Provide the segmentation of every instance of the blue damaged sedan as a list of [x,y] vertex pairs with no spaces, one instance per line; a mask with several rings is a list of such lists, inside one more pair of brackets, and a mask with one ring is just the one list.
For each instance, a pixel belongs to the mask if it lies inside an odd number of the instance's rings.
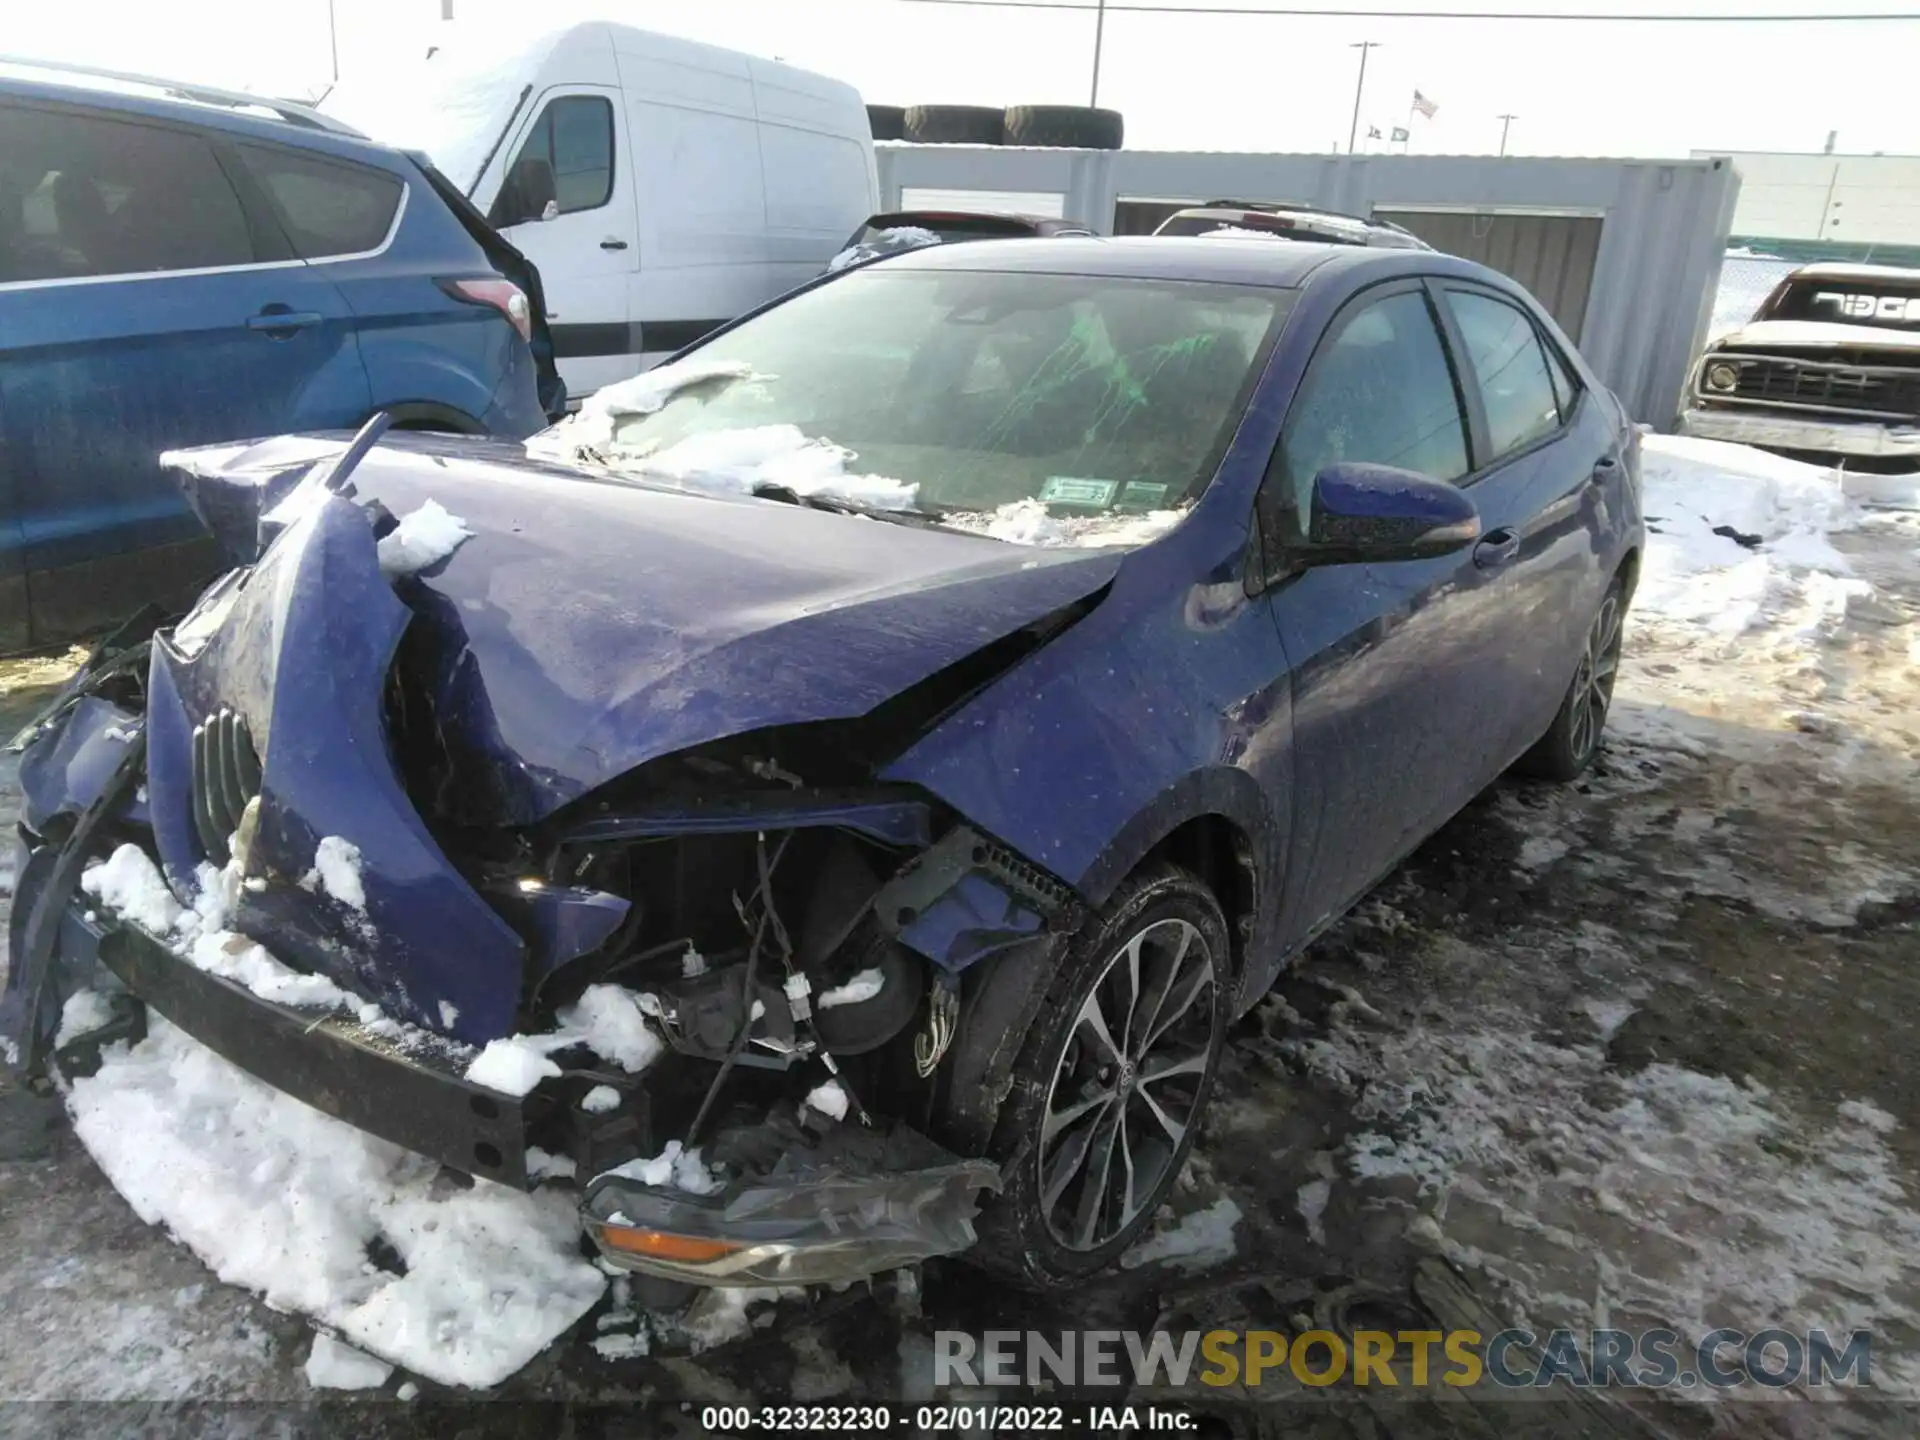
[[[1637,431],[1547,314],[1507,278],[1436,253],[1201,238],[933,246],[795,292],[621,387],[528,445],[368,430],[184,451],[167,462],[235,566],[182,618],[147,616],[112,638],[22,741],[26,813],[3,1019],[18,1068],[80,1075],[159,1016],[275,1087],[468,1175],[518,1185],[572,1157],[584,1240],[615,1266],[696,1286],[836,1281],[947,1252],[1034,1287],[1069,1287],[1113,1261],[1152,1218],[1193,1145],[1228,1028],[1302,948],[1483,788],[1510,769],[1568,781],[1599,749],[1643,543]],[[252,971],[223,966],[194,924],[258,942]]]

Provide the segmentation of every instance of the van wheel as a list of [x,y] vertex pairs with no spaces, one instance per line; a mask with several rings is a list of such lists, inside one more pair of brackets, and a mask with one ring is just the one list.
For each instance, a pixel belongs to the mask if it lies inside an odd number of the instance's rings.
[[1021,1051],[991,1149],[1002,1165],[1003,1191],[985,1205],[977,1223],[978,1243],[961,1257],[1029,1289],[1066,1289],[1114,1262],[1149,1224],[1187,1160],[1215,1075],[1232,1007],[1228,931],[1219,903],[1198,878],[1169,864],[1134,875],[1070,943]]
[[1001,144],[1004,127],[1004,111],[997,108],[975,106],[933,105],[908,107],[904,113],[904,139],[921,143],[948,143],[982,145]]
[[1103,108],[1051,105],[1009,106],[1004,113],[1004,144],[1019,146],[1077,148],[1115,150],[1122,148],[1124,133],[1123,117],[1119,112]]
[[906,112],[903,107],[872,104],[868,104],[865,108],[868,116],[871,136],[875,141],[897,141],[905,138],[905,120]]

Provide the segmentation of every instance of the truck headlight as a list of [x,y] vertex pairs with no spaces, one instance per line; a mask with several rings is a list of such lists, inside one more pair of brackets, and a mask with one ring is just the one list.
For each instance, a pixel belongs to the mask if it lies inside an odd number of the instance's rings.
[[1708,389],[1720,393],[1730,393],[1735,390],[1738,379],[1738,368],[1731,363],[1722,362],[1709,365],[1705,372],[1705,384]]

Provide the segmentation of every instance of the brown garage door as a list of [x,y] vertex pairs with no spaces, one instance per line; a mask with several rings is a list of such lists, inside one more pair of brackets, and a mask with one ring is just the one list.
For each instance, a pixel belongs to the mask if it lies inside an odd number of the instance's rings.
[[1527,288],[1577,344],[1580,339],[1603,222],[1598,216],[1563,216],[1375,208],[1374,216],[1398,224],[1440,250],[1498,269]]

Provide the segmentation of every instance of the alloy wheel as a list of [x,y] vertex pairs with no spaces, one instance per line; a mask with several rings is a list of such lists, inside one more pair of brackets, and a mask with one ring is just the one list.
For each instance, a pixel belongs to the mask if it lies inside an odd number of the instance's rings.
[[1171,917],[1147,924],[1114,953],[1090,988],[1075,1018],[1047,1092],[1037,1159],[1041,1210],[1052,1237],[1072,1251],[1092,1251],[1111,1241],[1146,1209],[1158,1203],[1199,1107],[1214,1046],[1216,966],[1210,946],[1194,924]]
[[1575,678],[1572,695],[1573,709],[1570,737],[1574,754],[1583,757],[1596,748],[1607,717],[1622,649],[1623,615],[1619,594],[1609,593],[1592,627]]

